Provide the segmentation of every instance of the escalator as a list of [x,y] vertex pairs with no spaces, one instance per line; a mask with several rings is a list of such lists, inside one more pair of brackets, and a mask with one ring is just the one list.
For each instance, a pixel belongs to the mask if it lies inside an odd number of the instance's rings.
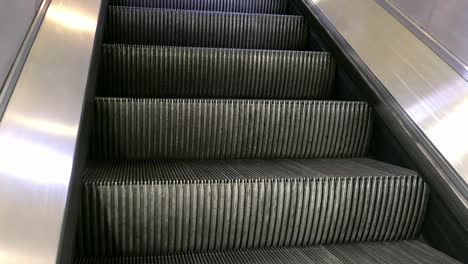
[[459,263],[419,239],[430,197],[429,187],[416,171],[376,160],[371,153],[375,114],[366,101],[344,100],[337,92],[338,81],[336,59],[328,52],[319,50],[310,37],[314,30],[303,16],[294,11],[297,7],[285,0],[177,0],[110,0],[106,19],[90,139],[88,159],[82,181],[80,212],[78,222],[75,263],[347,263]]

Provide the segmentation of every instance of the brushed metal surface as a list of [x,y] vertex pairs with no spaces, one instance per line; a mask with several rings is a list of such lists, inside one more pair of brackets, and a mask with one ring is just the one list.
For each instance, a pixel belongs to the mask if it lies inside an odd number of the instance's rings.
[[411,0],[407,1],[393,0],[375,0],[431,49],[468,81],[468,49],[466,47],[468,43],[468,37],[463,31],[463,27],[468,21],[468,2],[462,1],[441,1],[433,0],[427,1]]
[[2,36],[0,43],[0,121],[2,117],[25,61],[28,55],[44,17],[49,4],[50,0],[39,1],[35,0],[31,1],[5,1],[0,3],[0,36]]
[[0,89],[9,71],[12,66],[23,41],[36,14],[43,0],[29,0],[27,1],[0,1],[0,34],[1,38],[0,45]]
[[468,124],[466,120],[468,113],[468,82],[392,16],[374,0],[304,0],[308,5],[320,12],[320,16],[325,18],[339,34],[339,38],[348,46],[349,53],[353,53],[364,66],[386,89],[382,91],[374,90],[380,100],[374,108],[379,109],[384,108],[385,119],[400,130],[406,139],[399,137],[411,148],[410,152],[419,154],[418,163],[430,167],[425,174],[433,185],[459,214],[466,219],[468,215],[468,138]]
[[50,4],[0,124],[0,263],[56,263],[61,245],[64,220],[70,186],[74,157],[89,71],[101,1],[89,0],[76,1],[70,0],[53,0]]
[[456,56],[464,62],[465,66],[468,65],[468,36],[466,26],[468,23],[468,1],[464,0],[387,0],[395,5],[401,11],[433,37],[441,44],[449,50]]

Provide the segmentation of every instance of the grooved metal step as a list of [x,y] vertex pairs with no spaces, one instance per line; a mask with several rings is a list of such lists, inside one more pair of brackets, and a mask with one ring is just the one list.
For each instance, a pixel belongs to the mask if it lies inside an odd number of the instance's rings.
[[212,11],[229,12],[254,13],[283,14],[287,12],[287,7],[288,5],[286,0],[196,0],[198,1],[190,0],[109,0],[109,5],[141,7],[154,8],[179,9],[186,9],[195,10]]
[[409,239],[414,238],[422,222],[427,201],[427,187],[419,176],[413,171],[368,159],[347,160],[212,160],[129,162],[90,162],[85,173],[83,185],[81,218],[78,244],[82,255],[130,256],[233,249],[317,245],[320,244]]
[[142,160],[157,159],[182,159],[275,158],[330,158],[361,157],[366,154],[371,132],[372,120],[369,106],[363,102],[325,101],[240,100],[202,99],[141,99],[97,98],[95,123],[92,130],[90,152],[93,158],[104,159]]
[[233,48],[302,50],[306,48],[306,34],[304,20],[302,16],[269,15],[229,13],[160,9],[123,7],[115,6],[110,6],[108,10],[106,31],[104,37],[106,43],[154,45],[183,46],[206,47]]
[[179,47],[145,46],[111,45],[104,45],[103,49],[98,94],[104,96],[133,97],[205,98],[250,98],[301,99],[324,99],[330,96],[334,79],[335,67],[334,61],[329,53],[321,52],[226,49]]
[[281,264],[285,263],[304,264],[376,264],[380,263],[391,264],[419,264],[423,263],[428,264],[456,264],[461,263],[454,259],[420,241],[404,241],[400,242],[377,242],[357,244],[317,246],[313,247],[291,248],[263,249],[258,249],[192,254],[184,254],[168,256],[142,257],[80,257],[73,263],[78,264],[101,264],[108,263],[131,264],[182,263],[186,264],[190,263],[197,264],[201,263],[248,264]]

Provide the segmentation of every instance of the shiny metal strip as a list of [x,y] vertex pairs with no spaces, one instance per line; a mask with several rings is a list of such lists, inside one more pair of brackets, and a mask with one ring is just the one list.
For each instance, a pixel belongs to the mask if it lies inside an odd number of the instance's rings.
[[63,244],[74,237],[64,238],[64,223],[67,216],[73,172],[77,147],[77,139],[81,132],[80,127],[85,99],[85,94],[90,76],[90,70],[102,1],[90,0],[52,0],[22,70],[0,124],[0,263],[59,263]]
[[[426,30],[415,21],[421,21],[416,18],[411,17],[402,10],[398,8],[397,4],[392,1],[386,0],[375,0],[404,25],[423,42],[437,54],[466,80],[468,80],[468,65],[466,64],[468,61],[468,56],[466,56],[465,61],[462,60],[464,54],[457,54],[453,52],[467,52],[459,48],[452,51],[447,47],[451,47],[463,45],[463,41],[467,42],[464,46],[468,46],[468,39],[466,40],[462,38],[458,39],[447,39],[443,37],[438,39],[439,35],[430,35],[435,33],[429,30],[430,28]],[[417,3],[413,1],[407,1],[415,4],[414,8],[418,8],[418,6],[425,6],[425,2]],[[458,25],[449,25],[449,29],[461,30],[455,27],[461,26],[463,22]],[[440,20],[438,27],[447,26],[449,24],[442,24]],[[453,35],[464,35],[458,32]],[[457,43],[450,43],[450,41],[454,41]],[[466,5],[467,9],[468,5]]]
[[334,40],[370,85],[373,93],[378,99],[374,107],[406,148],[435,189],[442,194],[448,205],[466,224],[468,217],[468,123],[468,82],[448,65],[436,54],[393,17],[374,0],[303,0],[315,16],[326,29]]
[[12,66],[13,65],[21,46],[28,32],[43,1],[44,0],[30,0],[26,1],[0,1],[0,60],[0,90]]
[[465,66],[468,65],[468,36],[466,26],[468,23],[468,1],[464,0],[378,0],[385,1],[394,8],[403,14],[414,23],[432,37],[463,62]]
[[[33,14],[32,21],[24,21],[23,17],[22,22],[12,28],[20,32],[15,32],[14,38],[9,37],[8,32],[1,32],[0,34],[5,36],[5,43],[2,43],[0,54],[0,105],[0,121],[17,80],[39,29],[41,25],[50,1],[50,0],[31,2],[34,7],[29,6],[26,10]],[[1,9],[0,16],[5,12],[14,12],[8,16],[6,16],[8,20],[4,23],[8,28],[8,24],[12,23],[10,16],[18,16],[15,10]],[[20,5],[26,3],[22,1],[6,1],[0,5],[3,8],[6,4],[15,5],[19,8],[24,9],[24,6],[18,7]],[[4,58],[7,56],[11,56],[13,60],[10,66],[10,60]],[[21,30],[25,30],[26,28],[25,36],[23,36]],[[24,12],[20,16],[28,17]],[[35,5],[39,5],[37,11]],[[14,46],[19,44],[19,47]]]

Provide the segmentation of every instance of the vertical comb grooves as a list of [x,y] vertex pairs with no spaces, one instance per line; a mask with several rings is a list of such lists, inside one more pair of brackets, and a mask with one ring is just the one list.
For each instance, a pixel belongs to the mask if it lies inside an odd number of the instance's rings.
[[[330,158],[361,157],[366,154],[371,125],[370,111],[367,104],[358,102],[315,101],[240,100],[170,99],[125,99],[97,98],[96,103],[96,117],[91,139],[91,152],[94,158],[103,159],[177,159],[278,158]],[[349,132],[345,135],[338,134],[335,130],[344,128]]]
[[75,264],[93,264],[116,263],[125,264],[178,263],[184,264],[191,263],[223,263],[227,264],[248,263],[248,264],[259,263],[279,264],[290,263],[308,264],[313,263],[341,264],[344,263],[377,263],[398,264],[402,263],[415,264],[423,263],[432,264],[444,263],[449,264],[461,263],[454,259],[430,247],[422,242],[413,240],[414,241],[392,242],[376,242],[360,244],[332,245],[296,248],[257,249],[253,250],[241,250],[221,252],[211,252],[200,254],[184,254],[164,256],[146,257],[126,257],[114,258],[98,257],[92,258],[84,257],[76,259]]
[[206,47],[231,48],[266,49],[291,50],[301,50],[305,48],[306,43],[303,17],[297,16],[273,15],[263,15],[228,13],[160,9],[136,8],[110,6],[108,11],[105,38],[106,43],[154,45]]
[[[414,172],[371,160],[291,160],[261,161],[257,160],[165,161],[111,163],[94,162],[87,168],[84,180],[82,215],[79,238],[92,243],[79,242],[81,254],[89,255],[125,256],[248,248],[298,246],[371,241],[375,236],[383,235],[382,240],[414,239],[414,230],[419,228],[421,224],[419,220],[427,201],[424,182]],[[378,191],[390,200],[407,197],[391,208],[395,214],[386,220],[387,224],[371,229],[368,223],[369,219],[379,218],[381,208],[387,205],[376,203]],[[349,188],[365,200],[350,206],[345,197]],[[387,236],[399,222],[408,223],[408,228],[397,235]],[[397,191],[385,186],[407,184],[407,188]],[[258,210],[263,205],[258,197],[263,197],[263,204],[270,204],[261,215]],[[218,223],[223,223],[230,231],[220,233]],[[341,222],[342,215],[347,215],[348,221]],[[348,235],[344,237],[335,236],[346,231]],[[381,184],[383,189],[369,187]],[[154,236],[155,244],[146,236]],[[143,206],[146,202],[157,206]],[[372,208],[363,204],[373,204]]]
[[287,1],[283,0],[196,0],[198,1],[190,0],[110,0],[108,4],[118,6],[127,6],[151,8],[181,9],[211,11],[228,12],[251,13],[280,14],[287,12]]
[[335,65],[329,53],[321,52],[224,49],[172,47],[151,47],[116,45],[104,45],[103,51],[98,93],[102,96],[133,97],[206,98],[264,98],[287,99],[323,99],[329,97],[334,79]]
[[303,16],[279,15],[291,11],[286,0],[109,0],[101,64],[98,95],[95,102],[95,118],[90,141],[90,158],[84,175],[77,235],[78,264],[109,263],[304,263],[453,263],[451,259],[417,241],[392,243],[387,241],[414,239],[422,225],[428,198],[428,188],[416,172],[362,157],[366,156],[371,135],[372,121],[371,111],[366,102],[311,101],[329,99],[335,75],[335,63],[329,53],[305,51],[310,45]]

